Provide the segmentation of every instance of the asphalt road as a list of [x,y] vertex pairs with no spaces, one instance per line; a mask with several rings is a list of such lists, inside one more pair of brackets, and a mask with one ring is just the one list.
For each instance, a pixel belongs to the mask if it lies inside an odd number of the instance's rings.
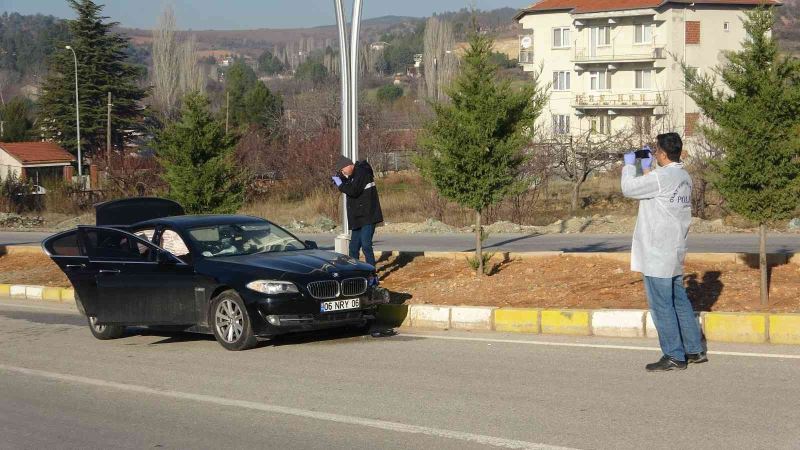
[[[541,235],[506,234],[491,236],[487,243],[489,249],[516,252],[552,251],[587,252],[626,252],[630,250],[631,237],[627,235],[597,235],[575,234]],[[474,249],[474,236],[467,234],[384,234],[378,231],[375,242],[376,250],[425,251],[466,251]],[[689,251],[697,253],[758,252],[758,238],[756,234],[690,234]],[[768,239],[768,251],[772,253],[800,253],[800,234],[771,234]],[[0,232],[0,245],[31,243],[38,243],[49,234],[46,233],[10,232]],[[302,235],[299,238],[314,240],[323,248],[332,248],[335,236],[330,234]]]
[[418,448],[422,449],[527,448],[637,449],[642,448],[798,448],[800,347],[712,345],[711,362],[682,372],[647,374],[642,366],[658,357],[655,341],[441,332],[406,333],[384,339],[330,332],[281,339],[244,353],[226,352],[209,337],[133,329],[125,339],[101,342],[92,338],[81,317],[66,306],[0,301],[0,447],[7,449],[74,448],[209,448],[342,449]]

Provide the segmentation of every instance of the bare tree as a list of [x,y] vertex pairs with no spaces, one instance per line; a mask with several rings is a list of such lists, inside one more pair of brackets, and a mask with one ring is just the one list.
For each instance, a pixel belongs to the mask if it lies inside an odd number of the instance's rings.
[[445,97],[444,89],[448,86],[458,72],[458,58],[455,52],[455,39],[450,22],[440,20],[436,17],[431,17],[428,21],[425,28],[423,58],[425,86],[427,96],[438,101]]
[[547,137],[543,145],[544,149],[561,176],[572,183],[572,190],[570,206],[570,213],[574,214],[579,208],[579,204],[581,188],[591,174],[609,167],[620,160],[619,154],[633,147],[636,134],[627,130],[609,134],[601,134],[591,130],[577,135],[567,134],[561,134],[554,131]]
[[176,30],[176,20],[173,9],[169,6],[164,9],[159,19],[157,27],[153,32],[153,47],[152,96],[154,104],[166,118],[174,117],[179,107],[180,100],[186,93],[205,90],[206,76],[198,61],[196,38],[192,35],[181,41]]
[[718,161],[724,156],[724,152],[707,141],[703,136],[699,136],[694,140],[691,153],[686,159],[686,167],[691,176],[693,181],[692,202],[693,215],[702,219],[707,219],[707,209],[709,205],[707,196],[714,171],[713,161]]

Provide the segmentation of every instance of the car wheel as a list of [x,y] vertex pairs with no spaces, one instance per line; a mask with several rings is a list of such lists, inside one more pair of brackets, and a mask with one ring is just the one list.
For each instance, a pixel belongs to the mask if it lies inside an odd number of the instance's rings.
[[215,297],[212,308],[212,318],[214,337],[226,350],[237,351],[249,349],[257,345],[257,339],[253,332],[251,322],[244,303],[239,295],[233,291],[226,291]]
[[90,329],[94,337],[100,340],[108,340],[117,339],[123,336],[125,331],[125,327],[118,325],[98,325],[96,316],[89,316],[88,319]]

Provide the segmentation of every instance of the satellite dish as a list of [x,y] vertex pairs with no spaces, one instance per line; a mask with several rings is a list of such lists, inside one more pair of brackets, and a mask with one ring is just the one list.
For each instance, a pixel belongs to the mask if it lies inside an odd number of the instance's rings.
[[526,36],[521,39],[520,44],[522,48],[526,50],[533,46],[533,41],[530,36]]

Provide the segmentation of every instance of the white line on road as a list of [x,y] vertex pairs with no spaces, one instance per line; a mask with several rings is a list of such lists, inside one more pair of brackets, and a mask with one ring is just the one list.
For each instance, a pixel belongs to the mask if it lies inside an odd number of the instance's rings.
[[[611,349],[641,351],[661,351],[659,347],[632,346],[605,344],[591,344],[554,342],[527,340],[497,339],[489,338],[475,338],[451,336],[442,336],[411,333],[403,333],[404,336],[453,341],[483,342],[492,343],[517,344],[543,346]],[[733,356],[786,359],[800,359],[800,355],[784,354],[740,352],[717,351],[708,351],[708,355]]]
[[402,433],[418,434],[468,442],[501,448],[551,450],[572,450],[565,447],[558,447],[549,445],[476,434],[365,418],[313,411],[241,400],[236,400],[213,396],[160,389],[71,375],[0,364],[0,370],[31,376],[66,382],[114,389],[122,391],[201,402],[230,407],[235,407],[264,412],[367,427]]
[[[586,348],[626,350],[639,351],[660,351],[659,347],[630,346],[607,344],[592,344],[570,343],[540,341],[484,338],[475,338],[451,336],[441,336],[410,333],[401,333],[406,336],[443,340],[485,342],[495,343],[518,344],[561,347]],[[747,352],[713,351],[708,351],[709,355],[750,357],[780,359],[800,359],[800,355],[767,353]],[[67,314],[77,314],[76,309],[65,309],[30,305],[24,305],[0,302],[0,306],[45,310],[61,312]]]

